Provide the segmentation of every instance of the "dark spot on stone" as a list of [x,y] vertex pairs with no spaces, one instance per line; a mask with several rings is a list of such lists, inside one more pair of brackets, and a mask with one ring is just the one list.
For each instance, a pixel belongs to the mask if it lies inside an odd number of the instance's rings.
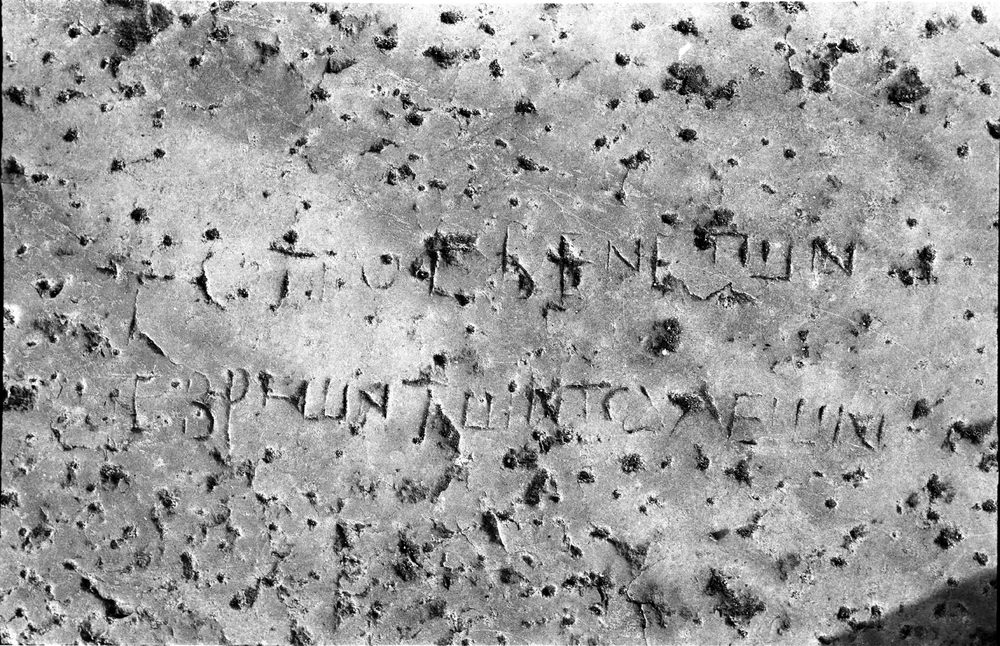
[[[713,99],[719,99],[732,100],[736,95],[736,80],[731,80],[723,85],[716,87],[713,91],[711,95]],[[707,101],[706,103],[706,107],[711,107]]]
[[646,88],[639,91],[637,96],[640,101],[644,103],[648,103],[658,97],[651,88]]
[[703,66],[676,62],[670,65],[668,72],[673,78],[678,80],[680,84],[677,90],[680,95],[698,94],[706,94],[710,89],[710,82],[705,73]]
[[936,252],[932,245],[927,245],[916,252],[916,262],[914,267],[895,266],[890,270],[889,275],[896,275],[897,277],[904,286],[913,286],[918,280],[928,284],[936,282],[937,278],[933,273],[933,269],[936,258]]
[[779,574],[779,578],[783,581],[787,581],[794,570],[802,564],[802,557],[797,553],[790,553],[786,554],[777,560],[777,566]]
[[887,97],[889,101],[898,105],[913,103],[927,96],[930,92],[930,88],[924,84],[919,75],[919,71],[914,67],[910,67],[903,70],[889,87]]
[[645,469],[645,465],[641,455],[637,453],[630,453],[625,455],[620,459],[621,469],[623,473],[631,474]]
[[686,142],[691,142],[697,140],[697,133],[694,129],[688,128],[682,128],[678,133],[679,138]]
[[216,42],[225,43],[229,40],[232,35],[232,31],[228,24],[214,27],[209,33],[208,37]]
[[749,459],[743,458],[733,467],[725,469],[724,473],[738,482],[752,487],[752,475],[749,466]]
[[856,54],[860,52],[860,49],[854,40],[846,38],[842,38],[838,45],[838,49],[843,52],[851,54]]
[[221,235],[217,228],[210,228],[204,232],[203,236],[205,240],[210,241],[215,241],[221,239]]
[[536,468],[539,455],[537,450],[527,446],[517,449],[509,448],[502,460],[503,467],[510,469],[520,468],[527,469],[532,469]]
[[646,559],[649,548],[649,543],[639,544],[634,544],[619,538],[614,537],[610,537],[606,540],[613,545],[620,556],[626,560],[633,569],[638,570],[642,568]]
[[520,99],[515,103],[514,112],[523,115],[538,113],[536,107],[532,101],[528,99]]
[[549,478],[549,474],[547,470],[543,468],[536,472],[529,482],[524,495],[524,502],[529,505],[534,506],[538,505],[541,500],[541,494],[546,489]]
[[954,500],[955,494],[951,485],[941,480],[937,474],[933,474],[925,486],[931,502],[936,502],[941,499],[946,503],[950,503]]
[[387,52],[395,49],[398,45],[398,39],[397,35],[398,31],[397,27],[394,25],[385,29],[381,35],[377,35],[373,37],[373,42],[376,48],[383,52]]
[[17,384],[3,384],[3,398],[2,409],[5,411],[11,411],[26,412],[34,409],[37,401],[37,393],[35,389],[29,385]]
[[[998,459],[997,450],[984,452],[981,456],[981,458],[977,468],[985,473],[989,473],[998,469]],[[994,442],[993,447],[997,446]]]
[[447,49],[438,45],[433,45],[424,50],[423,56],[429,58],[439,67],[443,69],[454,67],[464,60],[475,59],[479,59],[479,52],[477,49],[469,50]]
[[132,210],[130,214],[130,218],[136,223],[141,223],[149,221],[148,211],[144,208],[140,207],[137,207]]
[[63,280],[53,281],[46,278],[42,278],[34,282],[34,284],[36,291],[40,297],[54,298],[60,294],[65,286]]
[[751,538],[756,531],[760,528],[760,521],[764,515],[760,512],[754,512],[747,524],[736,529],[736,533],[741,537],[745,539]]
[[505,566],[499,569],[498,576],[500,582],[506,585],[511,585],[525,578],[513,568],[509,566]]
[[318,85],[312,89],[310,93],[310,99],[312,102],[327,101],[331,96],[330,92],[326,89],[319,85]]
[[243,610],[252,608],[256,601],[259,591],[257,586],[252,586],[236,593],[231,599],[229,603],[230,607],[236,610]]
[[690,18],[683,19],[672,25],[672,29],[684,35],[698,36],[699,32],[696,26],[694,19],[689,17]]
[[936,545],[943,549],[949,549],[965,538],[959,529],[955,527],[945,527],[940,530],[939,534],[934,541]]
[[652,337],[650,343],[650,350],[654,353],[660,355],[676,352],[680,346],[683,328],[679,321],[675,317],[670,317],[659,322],[655,325]]
[[117,45],[125,54],[133,54],[141,44],[147,43],[151,42],[155,34],[145,16],[139,16],[133,18],[125,19],[119,22],[116,27]]
[[0,508],[15,509],[20,507],[19,495],[17,491],[3,489],[5,490],[0,491]]
[[868,528],[863,525],[854,525],[844,538],[844,548],[847,548],[868,536]]
[[[696,444],[694,447],[696,455],[695,460],[696,468],[702,471],[706,471],[710,468],[711,462],[710,458],[705,454],[701,445]],[[690,406],[690,402],[686,402],[679,399],[675,401],[674,395],[672,393],[669,398],[672,403],[680,408],[685,414],[689,410],[694,410],[698,409]],[[700,407],[700,400],[697,401]]]
[[311,630],[306,626],[300,623],[299,619],[294,619],[290,628],[289,641],[290,646],[312,646],[317,642]]
[[796,156],[796,151],[790,148],[786,148],[783,153],[785,158],[788,159],[794,159]]
[[347,57],[335,58],[331,57],[327,62],[326,68],[326,72],[332,74],[339,74],[357,64],[356,59]]
[[154,2],[149,5],[149,19],[150,25],[155,32],[159,32],[168,28],[173,24],[174,16],[172,11],[162,4]]
[[804,88],[804,75],[800,72],[796,70],[789,70],[789,90],[796,90]]
[[911,416],[914,420],[923,418],[929,416],[932,411],[932,406],[928,399],[922,398],[915,402]]
[[3,162],[3,171],[7,174],[17,176],[23,176],[25,173],[25,167],[15,157],[11,156]]
[[651,159],[648,153],[645,149],[641,149],[628,157],[620,159],[620,163],[630,170],[636,170],[644,163],[648,163]]
[[753,27],[753,22],[748,18],[740,14],[736,14],[731,17],[731,23],[733,27],[739,30],[745,30]]
[[[134,99],[133,98],[145,96],[146,92],[145,86],[140,81],[132,84],[119,84],[119,89],[126,100],[127,99]],[[83,96],[81,92],[78,96]],[[56,100],[60,100],[58,96]]]
[[853,485],[855,488],[859,488],[863,483],[869,479],[869,476],[864,468],[858,467],[855,471],[842,474],[842,480]]
[[102,482],[111,486],[116,487],[123,482],[127,483],[131,480],[129,475],[121,465],[110,463],[104,463],[99,470],[99,475]]
[[386,174],[386,183],[390,185],[398,185],[400,181],[416,179],[416,175],[412,168],[409,164],[404,163],[394,168],[390,168]]
[[974,6],[970,14],[977,24],[984,24],[987,22],[987,18],[982,7],[978,6]]
[[990,432],[994,424],[995,418],[991,418],[977,422],[967,422],[963,420],[958,420],[952,424],[950,430],[962,438],[975,445],[981,445]]
[[454,25],[464,20],[464,15],[459,12],[451,10],[440,13],[440,21],[445,24],[450,25]]
[[548,167],[537,163],[537,162],[529,157],[520,154],[517,158],[517,164],[520,169],[527,171],[535,171],[544,172],[548,170]]
[[499,521],[500,520],[495,512],[490,509],[482,513],[480,526],[493,543],[503,546],[504,542],[500,528]]
[[371,144],[367,151],[368,153],[379,154],[389,146],[398,146],[393,140],[383,137]]
[[720,614],[728,625],[735,627],[745,626],[757,615],[767,610],[764,601],[747,591],[737,592],[732,589],[728,578],[715,568],[711,568],[709,579],[703,592],[708,596],[718,598],[715,608],[716,612]]
[[631,61],[630,55],[620,52],[615,54],[615,63],[620,66],[627,66]]
[[20,106],[24,106],[27,102],[27,91],[24,87],[10,86],[4,91],[4,95],[14,104]]

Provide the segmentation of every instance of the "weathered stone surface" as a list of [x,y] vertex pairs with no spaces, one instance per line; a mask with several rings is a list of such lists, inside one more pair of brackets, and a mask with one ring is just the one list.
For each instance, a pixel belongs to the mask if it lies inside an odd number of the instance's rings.
[[992,643],[996,618],[998,106],[1000,11],[966,4],[539,5],[431,7],[111,1],[71,3],[16,2],[3,4],[4,338],[0,602],[3,643],[871,643]]

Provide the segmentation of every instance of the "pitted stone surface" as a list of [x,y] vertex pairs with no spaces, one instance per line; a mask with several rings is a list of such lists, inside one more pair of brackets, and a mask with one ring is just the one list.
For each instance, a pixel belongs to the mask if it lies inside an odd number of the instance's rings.
[[22,1],[3,4],[4,389],[0,511],[0,641],[34,643],[993,643],[996,625],[998,108],[1000,12],[986,4],[813,4],[420,6],[114,1],[69,3]]

